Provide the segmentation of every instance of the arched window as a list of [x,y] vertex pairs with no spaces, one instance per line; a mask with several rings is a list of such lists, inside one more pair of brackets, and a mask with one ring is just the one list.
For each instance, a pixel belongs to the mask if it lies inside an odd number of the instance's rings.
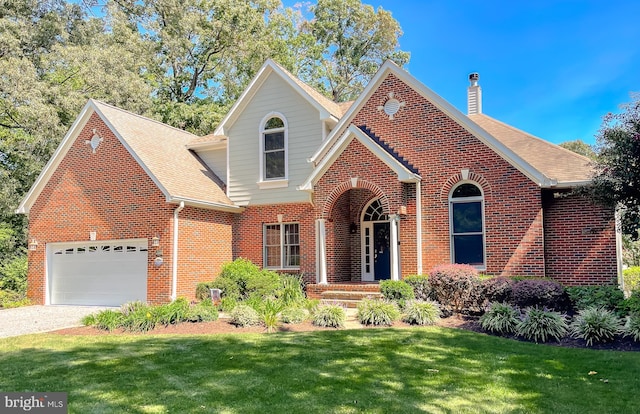
[[281,114],[273,113],[266,116],[263,120],[261,127],[260,151],[261,155],[260,161],[261,173],[260,181],[264,181],[283,180],[287,179],[288,170],[287,153],[287,127],[285,118]]
[[452,190],[449,201],[450,207],[449,213],[450,219],[451,252],[452,262],[459,264],[468,264],[483,269],[485,268],[485,251],[484,228],[484,199],[480,187],[473,183],[465,182],[458,185]]

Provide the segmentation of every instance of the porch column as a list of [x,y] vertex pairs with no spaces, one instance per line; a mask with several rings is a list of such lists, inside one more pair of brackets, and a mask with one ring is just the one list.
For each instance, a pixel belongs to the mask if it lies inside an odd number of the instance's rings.
[[399,262],[398,231],[398,225],[400,218],[397,214],[392,214],[389,216],[390,220],[390,241],[391,247],[391,280],[396,280],[396,281],[400,279]]
[[317,253],[316,268],[318,283],[321,284],[328,284],[327,279],[326,246],[326,236],[325,219],[316,219],[316,249]]

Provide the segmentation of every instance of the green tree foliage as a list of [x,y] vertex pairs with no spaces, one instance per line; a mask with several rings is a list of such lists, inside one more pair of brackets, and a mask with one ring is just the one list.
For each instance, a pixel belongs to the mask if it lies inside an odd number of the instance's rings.
[[362,4],[360,0],[318,0],[317,4],[310,9],[316,17],[307,26],[321,48],[322,58],[313,74],[315,81],[313,85],[328,94],[337,103],[355,98],[384,61],[390,59],[401,66],[409,61],[409,53],[399,50],[398,38],[403,34],[399,24],[389,12],[380,7],[376,10],[370,5]]
[[569,141],[559,144],[559,146],[586,157],[593,160],[596,156],[596,153],[592,146],[579,139],[573,141]]
[[617,208],[620,213],[622,229],[622,233],[629,235],[632,240],[638,240],[640,225],[640,97],[636,97],[632,102],[623,106],[621,114],[607,114],[597,138],[596,174],[591,185],[585,189],[594,199],[605,205]]

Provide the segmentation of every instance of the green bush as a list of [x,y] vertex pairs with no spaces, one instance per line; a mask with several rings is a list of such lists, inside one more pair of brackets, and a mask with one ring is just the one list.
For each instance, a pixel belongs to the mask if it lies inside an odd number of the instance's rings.
[[403,321],[413,325],[433,325],[437,323],[440,318],[440,308],[437,302],[429,300],[425,301],[419,300],[414,300],[407,302],[404,311]]
[[309,312],[302,307],[298,306],[291,306],[284,308],[280,314],[280,318],[283,323],[288,324],[298,324],[304,322],[309,316]]
[[14,291],[8,291],[0,290],[0,308],[6,308],[4,309],[26,306],[30,304],[30,300],[26,297],[25,293],[18,292]]
[[440,303],[442,307],[456,313],[462,313],[465,311],[477,310],[482,297],[481,292],[481,282],[476,269],[469,265],[455,264],[437,266],[429,273],[429,282],[433,291],[436,300]]
[[628,292],[640,290],[640,266],[633,266],[623,270],[624,289]]
[[480,321],[481,327],[487,331],[501,335],[505,335],[515,333],[520,322],[520,314],[519,310],[508,304],[504,303],[492,302],[486,313],[481,316]]
[[586,341],[587,346],[591,346],[595,342],[606,342],[614,340],[616,336],[622,332],[622,324],[620,319],[609,309],[594,307],[589,307],[578,312],[570,326],[571,335],[576,338],[580,338]]
[[121,322],[120,327],[133,332],[146,332],[155,328],[158,322],[158,316],[156,312],[157,307],[148,306],[136,308],[136,309],[132,311],[126,316],[122,315],[124,319]]
[[346,314],[343,308],[337,305],[320,305],[318,307],[313,315],[312,322],[314,325],[322,327],[330,327],[339,328],[343,327],[346,319]]
[[567,287],[566,290],[572,305],[578,311],[590,308],[602,308],[620,313],[624,299],[624,294],[617,286],[609,285],[601,285],[599,286],[581,286]]
[[251,297],[264,298],[271,296],[277,296],[278,291],[282,284],[280,275],[270,270],[262,270],[257,266],[248,260],[240,258],[230,263],[223,265],[220,275],[210,284],[210,287],[221,289],[222,293],[222,297],[228,297],[240,301],[245,300]]
[[198,301],[202,301],[206,299],[210,299],[211,297],[210,289],[214,287],[214,282],[202,282],[197,284],[196,288],[196,292],[195,296]]
[[81,320],[81,324],[84,326],[93,326],[97,324],[96,314],[88,314],[90,315],[85,315]]
[[229,297],[222,297],[222,298],[218,306],[220,310],[220,311],[228,313],[232,311],[237,305],[238,303],[236,299]]
[[516,330],[517,335],[536,342],[546,342],[552,338],[558,341],[564,337],[568,331],[568,325],[565,317],[561,313],[532,307],[526,309],[523,318],[518,324]]
[[284,309],[284,304],[280,301],[276,299],[267,299],[262,301],[256,309],[260,317],[268,332],[273,332],[277,328],[279,321],[279,316],[280,312]]
[[624,300],[620,306],[621,310],[621,315],[624,316],[632,314],[640,314],[640,290],[636,290],[631,293],[630,297]]
[[154,307],[154,312],[157,318],[157,322],[163,325],[167,326],[171,324],[176,324],[185,321],[189,312],[189,302],[184,297],[180,297],[170,303],[161,305]]
[[189,309],[185,319],[190,322],[207,322],[214,321],[218,319],[218,311],[210,299],[206,299],[196,305],[192,305]]
[[413,288],[414,296],[416,300],[427,301],[433,299],[432,294],[432,290],[427,275],[410,275],[402,279]]
[[624,328],[624,335],[632,337],[635,342],[640,342],[640,313],[633,313],[628,316]]
[[252,326],[260,324],[261,318],[257,311],[252,307],[245,304],[238,304],[230,313],[230,323],[237,326],[241,327]]
[[392,325],[394,321],[399,319],[401,315],[397,305],[393,302],[379,299],[362,299],[357,307],[357,317],[361,324],[366,325]]
[[17,292],[24,294],[26,293],[27,285],[27,256],[22,254],[5,261],[0,267],[0,290]]
[[124,320],[123,313],[110,309],[99,311],[95,317],[95,324],[96,328],[104,330],[111,331],[120,327],[121,327]]
[[397,303],[401,307],[403,307],[406,301],[410,300],[415,298],[413,289],[408,283],[403,280],[385,280],[380,282],[379,286],[382,294],[384,298],[388,301],[392,301]]
[[304,283],[302,277],[298,275],[280,275],[280,281],[281,285],[277,291],[276,295],[281,302],[286,305],[290,305],[302,303],[305,298],[304,287],[303,289]]

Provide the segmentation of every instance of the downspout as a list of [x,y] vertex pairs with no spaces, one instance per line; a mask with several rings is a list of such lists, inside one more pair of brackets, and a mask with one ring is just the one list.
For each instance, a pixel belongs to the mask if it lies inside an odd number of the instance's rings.
[[176,300],[177,294],[177,281],[178,259],[178,239],[179,241],[178,232],[178,217],[179,213],[185,208],[184,201],[181,201],[178,207],[174,210],[173,231],[173,242],[172,265],[172,278],[171,299],[172,301]]
[[422,219],[421,196],[421,181],[416,181],[416,228],[417,232],[416,236],[417,256],[417,274],[422,276],[423,272],[423,260],[422,237]]

